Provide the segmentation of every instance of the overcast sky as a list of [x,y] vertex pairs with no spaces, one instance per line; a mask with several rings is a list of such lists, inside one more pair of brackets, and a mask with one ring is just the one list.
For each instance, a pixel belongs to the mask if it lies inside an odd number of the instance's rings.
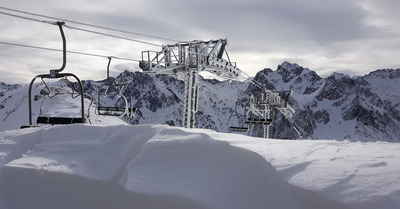
[[[229,42],[227,49],[231,60],[237,63],[238,67],[251,76],[265,68],[275,69],[283,61],[294,62],[315,71],[322,76],[327,76],[334,72],[339,72],[351,75],[364,75],[374,70],[384,68],[400,68],[400,2],[396,0],[219,0],[141,0],[69,0],[64,2],[48,0],[2,0],[0,6],[44,15],[51,16],[139,33],[177,40],[204,40],[228,38]],[[0,44],[0,65],[1,81],[8,83],[28,83],[37,74],[48,73],[50,69],[60,68],[62,59],[60,52],[32,49]],[[141,59],[141,51],[148,50],[160,51],[160,47],[64,28],[68,50],[134,59]],[[21,19],[0,14],[0,42],[14,43],[61,49],[61,38],[57,26]],[[98,80],[106,77],[107,59],[73,54],[68,54],[66,72],[74,73],[83,80],[90,79]],[[137,62],[113,60],[111,65],[112,75],[116,75],[125,69],[139,70]],[[174,42],[124,34],[114,33],[113,34],[158,44],[170,44]],[[66,22],[67,25],[96,30],[100,30]],[[22,15],[5,10],[0,9],[0,12]],[[46,18],[33,17],[42,20],[51,20]]]

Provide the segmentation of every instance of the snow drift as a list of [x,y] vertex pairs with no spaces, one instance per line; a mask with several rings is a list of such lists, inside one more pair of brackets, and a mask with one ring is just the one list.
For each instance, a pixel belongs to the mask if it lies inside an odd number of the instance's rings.
[[344,208],[340,204],[326,199],[316,193],[290,185],[283,180],[275,169],[260,156],[242,148],[234,147],[225,142],[215,140],[200,131],[189,133],[181,129],[158,126],[114,126],[113,127],[73,125],[8,132],[2,134],[3,165],[1,173],[4,197],[10,208],[59,208],[162,208],[315,208]]
[[[142,125],[138,126],[122,125],[106,126],[84,125],[69,125],[37,128],[33,129],[6,131],[0,133],[1,176],[0,193],[0,208],[10,209],[85,208],[220,208],[345,208],[349,207],[360,208],[398,208],[400,191],[398,175],[399,171],[400,145],[387,143],[373,144],[327,141],[288,141],[259,139],[239,135],[217,133],[213,131],[196,129],[191,130],[157,125]],[[385,149],[386,155],[378,152]]]

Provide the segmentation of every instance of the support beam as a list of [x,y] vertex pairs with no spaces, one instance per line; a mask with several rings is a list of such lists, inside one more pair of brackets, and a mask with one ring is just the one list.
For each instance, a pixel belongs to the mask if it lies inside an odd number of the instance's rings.
[[185,81],[184,94],[183,113],[182,126],[186,128],[195,128],[195,115],[197,111],[198,103],[198,89],[197,82],[198,78],[197,77],[197,69],[194,69],[188,68],[185,73]]

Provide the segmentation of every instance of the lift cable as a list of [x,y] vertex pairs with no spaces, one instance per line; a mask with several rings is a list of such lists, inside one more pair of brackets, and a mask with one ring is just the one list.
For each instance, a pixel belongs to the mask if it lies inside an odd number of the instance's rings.
[[116,29],[108,27],[91,24],[77,21],[60,18],[44,15],[34,13],[25,11],[19,10],[3,7],[0,6],[0,9],[6,10],[14,12],[21,13],[34,16],[52,19],[81,25],[97,28],[106,30],[124,33],[129,34],[146,37],[157,39],[170,41],[175,42],[181,42],[178,40],[176,40],[168,38],[140,33],[133,32],[129,31],[122,30],[120,29]]
[[142,41],[134,39],[118,36],[105,33],[95,31],[91,30],[85,29],[80,28],[67,25],[64,26],[67,28],[82,31],[95,34],[107,36],[111,37],[116,38],[122,39],[135,42],[146,44],[154,46],[160,47],[163,45],[151,43],[150,42]]
[[[64,50],[51,48],[35,46],[23,44],[13,43],[0,41],[0,44],[10,45],[15,46],[29,48],[44,50],[51,51],[56,51],[61,52]],[[109,56],[96,54],[90,53],[81,52],[73,51],[67,51],[69,50],[65,51],[68,53],[89,56],[105,58],[111,57]],[[121,60],[138,62],[142,60],[135,59],[125,58],[124,58],[112,56],[112,58]]]
[[240,73],[245,75],[243,76],[244,75],[240,75],[246,80],[250,78],[251,78],[250,82],[254,85],[262,90],[269,90],[267,89],[263,86],[263,85],[258,82],[253,79],[255,78],[253,78],[247,74],[243,71]]
[[52,24],[54,23],[54,21],[50,21],[40,20],[24,16],[17,15],[13,14],[0,11],[0,14],[6,15],[19,18],[32,21],[43,23]]
[[[73,29],[77,30],[91,33],[101,35],[107,36],[109,37],[122,39],[135,42],[146,44],[159,47],[163,45],[148,42],[135,39],[128,38],[114,35],[100,32],[95,31],[91,30],[84,29],[76,27],[69,26],[67,25],[63,25],[67,28]],[[51,21],[41,20],[24,16],[17,15],[4,12],[0,11],[0,14],[6,15],[23,19],[33,21],[42,23],[51,24],[53,25],[57,23],[53,21]]]

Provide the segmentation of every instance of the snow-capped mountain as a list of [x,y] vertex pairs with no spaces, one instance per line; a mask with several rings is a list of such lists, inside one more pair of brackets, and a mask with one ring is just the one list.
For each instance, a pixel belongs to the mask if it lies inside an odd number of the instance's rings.
[[4,96],[5,93],[11,91],[20,87],[22,86],[18,84],[7,84],[3,82],[0,82],[0,96]]
[[[275,120],[270,132],[270,138],[296,139],[300,137],[292,127],[296,126],[304,137],[320,139],[330,139],[364,141],[400,141],[400,93],[394,90],[399,86],[400,78],[400,70],[378,70],[364,76],[352,77],[337,73],[325,78],[320,77],[316,72],[292,63],[284,62],[274,71],[270,69],[263,69],[253,79],[270,90],[293,90],[289,102],[296,112],[289,120],[283,117],[278,111],[274,115]],[[183,89],[184,85],[183,81],[167,75],[144,74],[139,72],[125,71],[112,80],[118,83],[126,83],[131,90],[133,97],[133,105],[137,110],[134,118],[124,118],[124,120],[132,124],[168,124],[174,126],[181,126]],[[237,81],[220,81],[200,78],[198,83],[200,90],[198,111],[196,115],[196,127],[211,129],[221,132],[229,132],[229,118],[235,107],[236,100],[246,98],[247,93],[256,90],[249,80],[243,82]],[[28,117],[20,113],[19,106],[28,106],[20,103],[27,103],[28,85],[2,95],[0,105],[4,108],[0,108],[0,130],[19,128],[20,124],[10,125],[10,121],[6,122],[6,118],[16,115],[20,117]],[[106,81],[83,81],[85,91],[96,101],[99,87]],[[262,129],[257,127],[249,134],[255,136],[262,136]],[[36,109],[40,106],[40,100],[34,102]],[[39,90],[35,91],[39,94],[42,85],[36,85]],[[128,96],[129,91],[125,88],[124,95]],[[93,117],[95,108],[91,109]],[[119,101],[116,105],[124,105]]]
[[[367,140],[376,139],[386,141],[400,141],[400,107],[400,93],[394,89],[399,86],[400,78],[400,70],[378,70],[364,76],[352,77],[343,74],[335,73],[326,78],[322,78],[313,71],[295,64],[285,62],[279,66],[276,71],[266,69],[260,72],[255,78],[258,81],[266,84],[269,88],[273,88],[279,90],[294,90],[290,102],[296,111],[296,113],[293,117],[294,122],[305,134],[320,138],[359,140]],[[280,123],[277,121],[274,128],[276,130],[285,127],[285,122]],[[277,137],[277,131],[272,133]]]

